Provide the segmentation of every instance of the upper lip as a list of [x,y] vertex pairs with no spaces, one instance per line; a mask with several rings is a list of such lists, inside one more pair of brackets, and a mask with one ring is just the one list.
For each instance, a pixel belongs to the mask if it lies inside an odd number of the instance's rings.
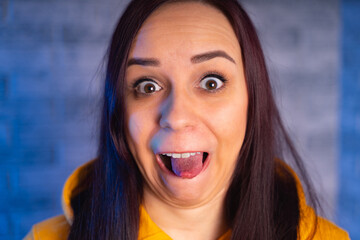
[[209,151],[213,145],[207,141],[203,141],[207,139],[202,135],[196,134],[196,132],[181,131],[174,133],[170,133],[159,131],[154,135],[150,141],[150,147],[154,154],[171,153],[182,153],[201,152],[205,152],[209,153]]

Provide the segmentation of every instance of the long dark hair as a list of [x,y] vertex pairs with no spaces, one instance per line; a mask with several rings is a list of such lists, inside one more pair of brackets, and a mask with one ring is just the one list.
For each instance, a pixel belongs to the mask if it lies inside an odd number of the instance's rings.
[[[240,151],[229,189],[226,196],[225,210],[227,223],[232,230],[232,239],[262,240],[279,239],[297,239],[300,216],[299,198],[294,177],[284,165],[275,158],[282,158],[284,152],[292,159],[306,186],[312,203],[316,206],[317,202],[300,158],[283,126],[278,110],[275,104],[262,50],[256,31],[249,17],[239,3],[235,0],[197,0],[221,10],[233,27],[241,48],[249,98],[247,126],[244,142]],[[142,24],[153,11],[165,3],[178,2],[180,0],[133,0],[124,11],[113,34],[108,52],[104,97],[100,130],[98,157],[92,166],[83,191],[72,198],[72,207],[74,211],[74,219],[68,239],[137,239],[139,227],[139,209],[143,192],[143,182],[141,174],[130,152],[125,139],[125,123],[124,82],[128,56],[131,45]]]

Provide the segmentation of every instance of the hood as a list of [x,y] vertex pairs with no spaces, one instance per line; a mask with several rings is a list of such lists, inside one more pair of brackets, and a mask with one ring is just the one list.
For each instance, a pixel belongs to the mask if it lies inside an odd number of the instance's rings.
[[84,188],[81,183],[82,183],[84,179],[88,174],[90,170],[93,163],[96,159],[92,159],[94,160],[89,161],[75,169],[68,178],[65,183],[63,189],[62,196],[62,200],[61,202],[64,215],[68,223],[71,225],[73,221],[73,214],[74,216],[73,210],[71,206],[71,198],[81,192]]

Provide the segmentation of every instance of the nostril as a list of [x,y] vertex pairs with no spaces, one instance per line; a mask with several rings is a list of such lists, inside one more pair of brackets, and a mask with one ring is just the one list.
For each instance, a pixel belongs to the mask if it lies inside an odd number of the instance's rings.
[[167,122],[169,121],[167,121],[163,118],[161,118],[159,123],[160,127],[165,129],[166,128],[170,128],[170,124]]

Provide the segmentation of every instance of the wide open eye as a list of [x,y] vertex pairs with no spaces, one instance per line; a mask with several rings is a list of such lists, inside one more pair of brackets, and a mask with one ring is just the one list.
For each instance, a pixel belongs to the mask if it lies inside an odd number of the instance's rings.
[[200,83],[200,87],[206,90],[211,91],[216,91],[216,90],[221,88],[224,84],[225,80],[222,76],[215,74],[209,74],[202,79]]
[[144,80],[140,80],[142,81],[138,83],[135,88],[137,92],[138,92],[142,94],[151,94],[155,92],[160,91],[162,89],[156,82],[149,79]]

